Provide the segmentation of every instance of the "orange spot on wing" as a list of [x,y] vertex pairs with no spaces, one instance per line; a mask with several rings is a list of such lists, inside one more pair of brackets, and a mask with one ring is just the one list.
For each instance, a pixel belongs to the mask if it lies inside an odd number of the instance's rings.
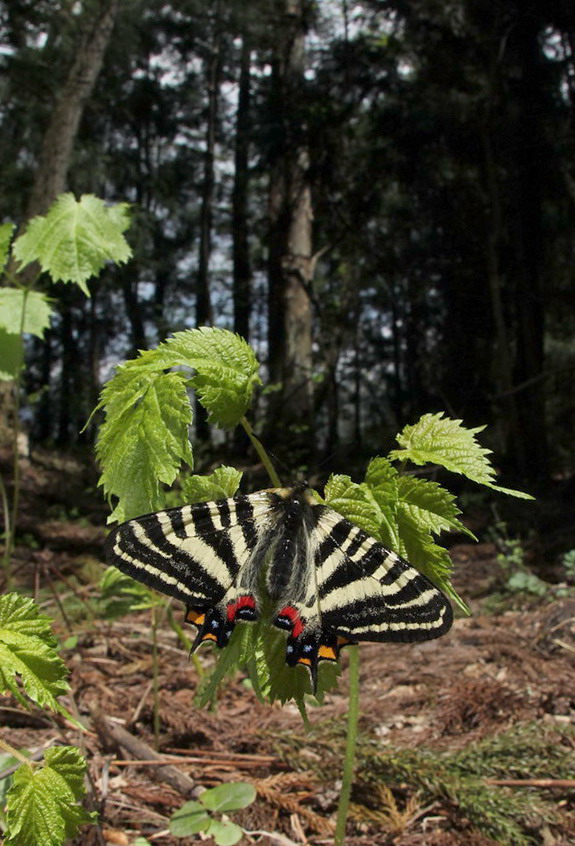
[[202,636],[202,641],[208,640],[217,641],[217,636],[210,632],[207,633]]
[[186,616],[186,621],[191,623],[199,627],[205,622],[205,613],[193,610],[189,610]]
[[312,663],[310,659],[306,658],[299,658],[298,661],[299,664],[302,664],[307,666],[311,666]]
[[327,660],[336,661],[337,659],[337,655],[335,649],[324,645],[320,645],[318,652],[318,658]]

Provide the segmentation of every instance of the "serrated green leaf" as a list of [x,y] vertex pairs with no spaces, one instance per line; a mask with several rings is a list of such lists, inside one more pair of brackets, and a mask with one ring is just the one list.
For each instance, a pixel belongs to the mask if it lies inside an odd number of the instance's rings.
[[170,367],[183,366],[196,370],[189,382],[195,389],[202,404],[208,412],[209,421],[224,428],[236,426],[249,407],[255,388],[262,383],[258,373],[259,364],[253,350],[243,338],[227,330],[208,327],[200,327],[179,332],[153,350],[147,351],[138,358],[127,363],[126,367],[164,370]]
[[398,478],[398,496],[404,510],[408,512],[415,522],[431,533],[438,534],[444,531],[461,531],[476,541],[475,536],[465,527],[457,517],[461,513],[456,504],[456,497],[440,485],[431,481],[413,476],[405,475]]
[[98,275],[108,261],[123,265],[131,256],[133,252],[122,234],[129,225],[128,205],[108,206],[101,200],[93,195],[83,195],[77,202],[73,194],[68,193],[59,196],[46,215],[33,218],[22,235],[14,241],[13,254],[20,263],[20,270],[37,260],[43,270],[49,273],[53,281],[74,282],[89,296],[86,280]]
[[7,814],[8,831],[4,842],[5,846],[60,846],[71,837],[75,836],[80,826],[94,820],[95,815],[89,813],[76,803],[84,797],[84,778],[86,770],[86,761],[75,747],[56,747],[45,751],[45,762],[42,767],[23,765],[14,773],[14,781],[8,795]]
[[69,716],[66,711],[56,698],[68,691],[67,670],[64,663],[56,651],[56,642],[50,627],[50,618],[41,614],[32,600],[14,593],[0,597],[0,690],[5,693],[8,689],[24,706],[27,702],[22,695],[17,680],[18,676],[26,695],[39,705]]
[[224,465],[216,469],[212,474],[204,476],[193,475],[185,479],[182,483],[182,501],[191,504],[229,498],[235,495],[240,485],[243,473],[235,468]]
[[244,782],[232,782],[219,785],[205,791],[200,795],[199,800],[209,811],[220,813],[225,813],[242,809],[247,807],[252,804],[256,797],[256,789],[252,784]]
[[46,329],[50,324],[52,310],[48,298],[39,291],[26,291],[21,289],[2,287],[0,291],[0,327],[13,334],[32,334],[42,339]]
[[11,239],[15,228],[15,225],[11,223],[7,223],[0,225],[0,272],[3,272],[6,266],[8,258]]
[[16,379],[23,365],[24,357],[24,346],[22,336],[8,332],[0,326],[0,380],[5,381],[11,381]]
[[236,824],[230,821],[211,820],[210,824],[205,834],[212,836],[218,846],[234,846],[242,837],[244,833],[242,828]]
[[379,523],[378,531],[376,537],[392,550],[398,549],[399,540],[397,529],[396,513],[398,500],[398,473],[388,459],[381,457],[376,457],[370,461],[366,473],[365,481],[362,485],[369,499],[376,506]]
[[149,371],[123,366],[102,391],[102,404],[106,409],[106,421],[101,427],[96,450],[98,459],[103,469],[100,481],[106,495],[118,497],[118,503],[109,521],[122,521],[151,511],[160,510],[163,505],[163,491],[160,484],[172,485],[182,463],[194,464],[187,430],[192,420],[192,411],[187,393],[183,374]]
[[438,464],[453,472],[463,475],[475,482],[507,494],[526,499],[533,499],[529,494],[500,487],[494,484],[495,470],[487,457],[492,451],[483,447],[477,442],[476,435],[485,429],[485,425],[470,430],[462,425],[462,421],[444,417],[444,412],[433,414],[424,414],[416,424],[405,427],[397,437],[398,443],[404,448],[390,452],[390,458],[402,461],[409,460],[418,465],[423,465],[429,463]]
[[188,837],[199,832],[206,831],[209,826],[211,819],[204,806],[194,800],[187,802],[172,815],[169,826],[171,834],[177,837]]
[[349,476],[337,474],[330,477],[325,487],[324,494],[325,504],[359,526],[370,535],[377,537],[381,520],[376,504],[369,498],[366,490],[359,484],[353,482]]

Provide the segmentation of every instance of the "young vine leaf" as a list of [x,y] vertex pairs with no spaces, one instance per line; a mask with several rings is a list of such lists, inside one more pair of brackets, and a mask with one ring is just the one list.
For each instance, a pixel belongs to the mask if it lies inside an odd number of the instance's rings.
[[523,499],[533,499],[530,495],[523,492],[500,487],[494,483],[496,472],[487,457],[492,451],[483,447],[477,442],[476,435],[484,430],[484,426],[468,429],[462,425],[462,421],[444,417],[444,412],[433,414],[424,414],[416,424],[406,426],[396,438],[402,449],[394,450],[390,453],[390,458],[402,461],[409,460],[418,465],[429,464],[439,464],[452,472],[464,475],[471,480],[497,491]]
[[47,749],[44,756],[45,762],[43,766],[23,764],[14,774],[12,786],[8,792],[6,818],[7,830],[3,846],[60,846],[76,834],[81,825],[94,821],[95,816],[77,804],[85,796],[84,781],[87,763],[77,748],[64,746]]
[[90,295],[86,282],[90,278],[99,274],[108,260],[121,265],[131,257],[132,251],[122,233],[129,227],[128,204],[109,206],[93,195],[83,195],[78,202],[70,192],[59,196],[46,215],[35,217],[29,223],[24,233],[15,240],[12,253],[20,263],[19,271],[36,260],[43,270],[49,273],[53,281],[71,282],[77,284],[86,295]]
[[0,692],[9,691],[23,706],[27,704],[17,681],[19,677],[21,686],[29,698],[41,706],[62,714],[76,724],[76,721],[57,700],[58,696],[66,693],[69,689],[66,666],[56,651],[56,642],[50,627],[50,618],[40,613],[33,600],[15,593],[0,597]]

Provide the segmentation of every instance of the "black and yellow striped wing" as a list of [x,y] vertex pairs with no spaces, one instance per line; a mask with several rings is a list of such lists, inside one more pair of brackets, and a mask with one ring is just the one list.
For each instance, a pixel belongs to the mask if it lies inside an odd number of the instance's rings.
[[337,660],[341,646],[358,641],[423,641],[444,635],[453,623],[449,602],[435,586],[406,561],[327,506],[318,504],[304,485],[293,488],[275,489],[218,501],[175,508],[127,521],[110,534],[106,549],[108,560],[127,574],[164,593],[182,600],[187,605],[187,618],[199,631],[194,647],[209,639],[221,647],[226,645],[237,622],[254,620],[259,616],[263,597],[276,609],[269,623],[287,631],[286,660],[289,665],[303,664],[310,670],[315,685],[318,661]]

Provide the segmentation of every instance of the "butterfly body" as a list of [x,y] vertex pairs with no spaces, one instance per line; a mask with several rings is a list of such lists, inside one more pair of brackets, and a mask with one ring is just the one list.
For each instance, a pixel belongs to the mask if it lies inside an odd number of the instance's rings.
[[131,520],[118,526],[107,540],[107,558],[125,573],[167,594],[183,600],[187,607],[186,619],[198,629],[194,648],[207,641],[225,647],[237,623],[257,620],[265,608],[272,609],[269,623],[288,632],[285,661],[290,667],[300,664],[309,668],[315,686],[318,662],[322,660],[336,661],[342,646],[358,641],[421,641],[440,636],[450,628],[452,620],[451,606],[441,592],[411,565],[329,507],[317,503],[309,489],[300,485],[170,509]]

